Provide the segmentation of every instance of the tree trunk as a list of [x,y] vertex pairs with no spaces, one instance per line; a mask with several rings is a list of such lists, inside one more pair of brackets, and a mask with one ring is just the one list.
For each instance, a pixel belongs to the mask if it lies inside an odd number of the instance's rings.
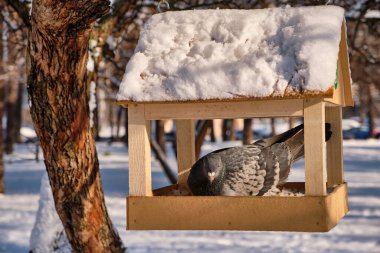
[[106,209],[101,183],[98,160],[95,143],[90,127],[86,77],[86,62],[88,58],[88,45],[92,24],[95,20],[109,11],[109,2],[102,0],[50,1],[34,0],[32,10],[28,46],[29,59],[28,70],[28,91],[31,104],[31,113],[35,129],[40,141],[57,211],[74,252],[124,252],[120,238],[114,229]]
[[111,101],[110,100],[107,102],[108,104],[107,114],[108,118],[108,123],[110,127],[111,135],[111,140],[117,139],[119,137],[119,133],[120,129],[117,128],[117,122],[116,125],[116,138],[114,135],[114,128],[115,128],[113,112],[114,108]]
[[[116,135],[115,139],[118,141],[121,139],[120,136],[121,121],[123,110],[123,108],[121,107],[117,107],[116,110],[117,110],[116,115]],[[113,107],[111,101],[109,104],[109,108],[110,112],[109,114],[109,118],[110,126],[112,123],[112,127],[113,125]],[[112,129],[111,134],[112,132],[112,140],[113,138],[113,127],[111,129]]]
[[212,120],[205,120],[201,121],[197,134],[195,142],[195,154],[197,160],[200,156],[201,152],[201,148],[203,144],[207,131],[212,125]]
[[15,111],[16,111],[14,118],[15,132],[15,141],[16,143],[20,143],[22,140],[21,136],[22,116],[23,95],[25,86],[25,81],[26,83],[25,76],[25,72],[23,71],[24,73],[22,74],[23,76],[21,80],[19,80],[18,85],[18,95],[16,107]]
[[165,147],[166,141],[164,127],[165,121],[161,120],[156,120],[156,126],[155,130],[156,140],[157,144],[159,145],[162,152],[166,155],[166,145]]
[[[4,171],[3,150],[3,129],[2,129],[4,106],[4,90],[5,80],[4,82],[5,76],[4,66],[3,55],[3,42],[4,41],[0,40],[0,193],[4,193],[5,191],[4,176]],[[0,35],[2,35],[3,29],[3,21],[0,20]],[[1,3],[0,6],[1,8]]]
[[231,119],[230,133],[229,138],[230,141],[235,141],[236,139],[235,129],[236,127],[236,121],[235,119]]
[[223,119],[222,134],[223,141],[233,141],[236,139],[235,132],[235,120],[233,119],[225,119],[224,121]]
[[160,164],[163,170],[163,171],[171,184],[175,184],[177,182],[177,178],[174,174],[168,162],[166,155],[162,150],[158,143],[154,140],[151,140],[151,146],[152,150]]
[[369,133],[369,138],[373,138],[374,136],[374,127],[375,129],[374,115],[373,110],[374,112],[373,95],[372,89],[373,91],[374,89],[373,84],[369,84],[371,85],[368,85],[368,99],[367,104],[368,102],[367,109],[367,114]]
[[251,144],[253,139],[252,129],[252,125],[253,121],[250,117],[250,119],[244,119],[243,139],[243,144],[246,145]]
[[[18,38],[17,33],[9,33],[7,40],[8,50],[7,65],[9,69],[7,75],[8,73],[8,80],[6,86],[6,98],[5,111],[7,119],[6,123],[5,142],[5,153],[9,154],[13,153],[13,147],[16,140],[18,134],[16,126],[17,122],[18,113],[17,109],[19,96],[18,95],[19,84],[21,73],[20,75],[17,62],[19,47],[15,46],[9,46],[13,43],[20,41],[21,43],[21,38]],[[9,14],[13,16],[11,12]]]
[[271,136],[275,136],[276,134],[275,122],[275,118],[271,118]]
[[14,147],[13,149],[14,144],[17,140],[17,129],[16,127],[18,114],[17,110],[18,102],[17,103],[18,95],[18,81],[17,76],[15,76],[12,72],[11,77],[7,83],[7,96],[6,109],[5,109],[7,117],[6,127],[5,144],[5,153],[8,154],[12,154]]
[[214,143],[215,142],[216,142],[215,130],[214,125],[214,120],[211,120],[210,133],[210,141]]
[[[3,156],[4,152],[3,143],[3,130],[2,128],[4,108],[4,81],[0,79],[0,193],[5,193],[5,188],[4,175],[5,171],[4,164]],[[1,40],[0,43],[0,65],[2,64],[1,60],[2,54],[2,44]],[[0,76],[5,73],[1,70],[1,65],[0,67]]]
[[289,117],[289,129],[291,129],[295,127],[296,119],[295,117]]
[[125,117],[124,124],[125,130],[125,134],[123,139],[126,146],[128,146],[128,138],[129,134],[128,129],[128,108],[123,109],[125,110],[125,115],[124,113]]

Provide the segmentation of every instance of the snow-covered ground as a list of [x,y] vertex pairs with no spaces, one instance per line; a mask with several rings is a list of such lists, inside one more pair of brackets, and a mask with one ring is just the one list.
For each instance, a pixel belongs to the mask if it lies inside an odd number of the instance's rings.
[[[349,186],[349,198],[350,212],[334,229],[327,233],[307,233],[212,231],[125,231],[126,213],[125,198],[128,187],[128,175],[127,166],[128,158],[125,147],[121,144],[115,143],[110,146],[105,143],[98,143],[98,150],[102,171],[102,176],[107,205],[113,221],[130,253],[191,252],[333,252],[380,252],[380,141],[372,140],[368,141],[348,141],[344,143],[345,177]],[[40,183],[44,170],[44,165],[42,161],[38,163],[33,160],[32,147],[17,146],[17,155],[6,157],[6,172],[5,176],[7,191],[7,195],[0,195],[0,253],[28,252],[29,239],[38,206]],[[153,160],[153,186],[157,188],[168,184],[157,163]],[[303,164],[300,162],[295,165],[290,181],[303,181]],[[204,152],[208,152],[216,147],[207,142],[204,146]],[[224,145],[235,145],[235,142],[226,144],[218,144],[218,149]]]

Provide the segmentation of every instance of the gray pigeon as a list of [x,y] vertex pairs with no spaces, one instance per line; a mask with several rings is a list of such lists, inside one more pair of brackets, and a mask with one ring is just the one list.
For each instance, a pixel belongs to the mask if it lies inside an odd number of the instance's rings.
[[[304,141],[303,124],[292,129],[279,135],[270,138],[259,140],[252,144],[236,147],[221,149],[208,154],[198,160],[191,168],[187,183],[193,195],[199,195],[203,196],[208,195],[239,196],[261,196],[272,191],[277,190],[277,186],[283,185],[286,181],[290,172],[290,168],[293,162],[304,156]],[[330,124],[326,124],[326,141],[331,137]]]

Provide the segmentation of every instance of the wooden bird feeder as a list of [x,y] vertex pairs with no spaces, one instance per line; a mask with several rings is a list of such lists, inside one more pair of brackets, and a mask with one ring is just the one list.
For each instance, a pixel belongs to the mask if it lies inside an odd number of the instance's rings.
[[[313,93],[288,93],[280,97],[270,96],[262,98],[248,97],[235,97],[230,99],[193,101],[137,101],[129,100],[119,101],[119,104],[128,108],[129,154],[129,195],[127,199],[127,230],[240,230],[325,232],[333,228],[348,211],[347,198],[347,185],[344,181],[343,172],[342,143],[342,106],[353,106],[347,48],[345,26],[342,22],[337,67],[337,80],[327,92]],[[188,171],[195,162],[194,133],[194,120],[210,119],[253,118],[258,117],[304,117],[305,183],[286,183],[290,187],[306,192],[304,196],[231,197],[223,196],[194,196],[186,195]],[[152,191],[151,169],[150,120],[175,120],[177,140],[178,184],[158,189]],[[333,134],[329,142],[325,142],[325,122],[331,123]]]

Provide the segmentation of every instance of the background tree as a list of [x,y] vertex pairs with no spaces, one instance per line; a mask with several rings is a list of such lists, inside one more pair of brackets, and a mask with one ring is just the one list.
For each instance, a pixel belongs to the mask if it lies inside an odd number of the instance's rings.
[[247,119],[244,119],[243,136],[243,144],[246,145],[251,144],[253,140],[253,136],[252,129],[253,119],[251,118]]
[[[0,127],[0,179],[0,193],[5,193],[4,175],[3,146],[3,134],[2,127],[3,123],[4,101],[4,91],[5,67],[3,59],[3,41],[4,40],[0,39]],[[3,32],[3,23],[0,19],[0,36]],[[2,1],[0,1],[0,9],[4,6]]]
[[21,140],[20,135],[22,116],[22,99],[26,81],[25,64],[26,33],[25,26],[15,10],[3,0],[1,2],[0,22],[3,23],[2,36],[4,52],[3,59],[6,76],[5,81],[5,93],[4,100],[5,106],[4,113],[6,117],[5,146],[5,152],[9,154],[13,153],[13,145]]

